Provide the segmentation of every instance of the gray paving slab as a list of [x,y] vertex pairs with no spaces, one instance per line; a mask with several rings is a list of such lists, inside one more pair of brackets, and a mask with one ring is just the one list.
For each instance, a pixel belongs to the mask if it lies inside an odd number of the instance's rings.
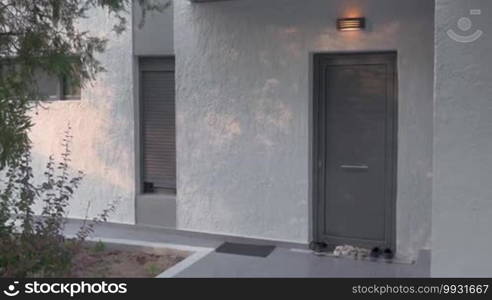
[[395,264],[380,262],[360,261],[344,258],[322,257],[307,253],[294,252],[289,249],[277,248],[271,255],[266,258],[262,258],[225,254],[213,252],[206,256],[177,275],[176,277],[294,277],[429,277],[430,273],[429,252],[422,252],[417,263],[413,264]]
[[[295,251],[286,245],[277,248],[266,258],[212,252],[194,263],[176,275],[176,277],[276,277],[430,277],[430,252],[422,250],[415,264],[401,264],[364,261],[342,258],[318,256],[304,250],[299,251],[299,246]],[[160,243],[175,244],[199,247],[216,248],[225,241],[238,240],[234,238],[213,235],[184,232],[170,229],[145,227],[132,225],[112,224],[103,224],[96,227],[94,237]],[[73,235],[81,225],[80,221],[70,220],[66,227],[66,234]],[[259,242],[254,240],[250,242]]]

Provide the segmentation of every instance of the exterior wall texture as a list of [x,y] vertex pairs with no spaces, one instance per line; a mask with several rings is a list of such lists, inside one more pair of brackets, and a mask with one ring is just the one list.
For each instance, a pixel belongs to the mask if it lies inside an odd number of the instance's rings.
[[[134,176],[134,129],[132,73],[132,50],[131,29],[119,35],[112,32],[113,22],[104,11],[94,10],[89,17],[80,24],[81,28],[88,30],[92,33],[109,38],[107,51],[98,57],[107,71],[98,75],[96,80],[85,87],[82,92],[82,99],[77,101],[57,101],[44,104],[46,109],[39,108],[34,116],[35,125],[31,134],[33,145],[33,170],[44,170],[49,155],[54,154],[57,158],[62,150],[60,145],[69,123],[73,129],[72,164],[74,173],[78,170],[83,171],[86,175],[71,204],[70,216],[76,218],[84,218],[89,204],[89,217],[99,214],[112,201],[118,201],[117,210],[109,219],[114,222],[134,223]],[[129,19],[129,26],[133,25]]]
[[[491,116],[492,112],[492,44],[491,40],[492,26],[492,3],[488,0],[457,1],[453,0],[436,0],[436,78],[435,113],[434,192],[432,216],[432,276],[492,276],[492,262],[489,257],[492,250],[492,240],[489,235],[492,224],[492,209],[490,179],[492,168],[492,120]],[[462,43],[452,40],[446,33],[451,29],[463,35],[469,35],[478,30],[483,31],[483,36],[471,43]],[[460,31],[456,23],[462,16],[472,19],[473,25],[467,32]],[[482,9],[482,15],[470,15],[470,9]]]
[[[259,0],[192,3],[186,0],[174,0],[174,44],[176,56],[178,201],[177,208],[178,228],[193,230],[302,242],[309,241],[310,215],[310,125],[311,121],[310,78],[310,52],[398,50],[399,72],[399,131],[397,219],[397,247],[400,255],[406,256],[429,244],[432,186],[433,69],[434,1],[354,0],[335,1],[315,0]],[[336,17],[362,15],[368,19],[368,29],[362,32],[340,33],[335,30]]]
[[[134,23],[134,54],[141,56],[164,55],[174,55],[173,42],[173,11],[171,7],[167,7],[161,11],[157,10],[147,12],[142,23],[142,10],[137,1],[134,1],[133,17]],[[167,3],[172,4],[169,0],[158,0],[153,2],[164,7]]]

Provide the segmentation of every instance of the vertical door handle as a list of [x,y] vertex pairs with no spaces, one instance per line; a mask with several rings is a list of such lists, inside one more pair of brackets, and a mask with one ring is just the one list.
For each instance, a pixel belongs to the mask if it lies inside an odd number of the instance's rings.
[[362,170],[366,170],[370,168],[366,165],[341,165],[340,167],[343,169],[347,169]]

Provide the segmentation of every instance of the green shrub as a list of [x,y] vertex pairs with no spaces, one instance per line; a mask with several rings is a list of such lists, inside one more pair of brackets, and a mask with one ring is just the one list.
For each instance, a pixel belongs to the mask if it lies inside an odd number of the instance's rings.
[[96,253],[103,252],[106,250],[106,246],[100,239],[94,246],[92,250]]
[[[63,150],[61,162],[56,163],[53,156],[49,157],[42,183],[35,183],[31,162],[30,152],[25,152],[17,164],[9,167],[5,175],[3,186],[0,190],[0,277],[51,277],[66,276],[70,274],[72,263],[72,258],[81,248],[83,242],[93,232],[95,224],[106,221],[109,215],[115,208],[115,203],[111,203],[102,213],[90,221],[85,219],[82,226],[74,239],[67,239],[64,235],[64,229],[70,201],[85,175],[79,171],[76,176],[70,176],[70,143],[72,138],[69,127],[63,140]],[[35,215],[33,208],[35,203],[42,203],[42,208],[39,215]]]

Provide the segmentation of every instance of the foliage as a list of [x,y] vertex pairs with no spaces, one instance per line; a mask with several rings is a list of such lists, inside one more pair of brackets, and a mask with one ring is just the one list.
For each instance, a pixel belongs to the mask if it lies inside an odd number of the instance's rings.
[[150,276],[154,277],[158,275],[161,271],[161,270],[157,264],[153,263],[151,263],[147,268],[147,272],[148,272]]
[[96,243],[93,248],[93,251],[97,253],[100,252],[104,252],[106,249],[106,245],[100,240],[97,242]]
[[[88,18],[90,10],[101,9],[107,11],[109,16],[116,20],[113,30],[119,34],[127,28],[128,9],[133,1],[127,0],[0,0],[0,170],[21,159],[21,154],[29,149],[28,131],[33,125],[27,114],[37,100],[41,100],[36,88],[35,73],[41,71],[59,78],[67,77],[77,79],[82,86],[85,82],[95,79],[96,74],[105,70],[96,57],[98,53],[102,53],[106,48],[107,40],[82,29],[77,25],[80,20]],[[154,0],[137,0],[143,8],[142,15],[148,10],[165,8],[169,3],[162,5]]]
[[[64,149],[61,161],[56,164],[53,156],[50,157],[41,183],[37,183],[31,165],[31,158],[29,152],[25,152],[21,157],[19,163],[8,168],[3,186],[0,192],[0,276],[17,277],[40,277],[63,276],[69,274],[72,265],[71,261],[74,254],[81,249],[81,245],[93,229],[94,224],[106,220],[108,216],[115,208],[115,204],[110,204],[108,208],[90,222],[85,222],[74,239],[65,239],[64,230],[69,204],[77,188],[80,184],[84,174],[79,171],[75,177],[70,176],[70,142],[72,138],[68,129],[62,144]],[[36,217],[33,207],[35,203],[42,203],[42,209],[40,215]]]
[[[56,163],[53,157],[49,158],[41,185],[37,183],[31,164],[29,131],[33,124],[29,112],[42,99],[36,85],[36,75],[41,71],[57,78],[73,78],[82,86],[105,69],[97,59],[98,54],[104,52],[108,41],[78,27],[79,21],[88,18],[92,9],[104,9],[116,21],[113,30],[118,34],[127,29],[128,10],[133,0],[0,0],[0,164],[1,178],[6,178],[0,186],[0,276],[63,276],[70,271],[73,254],[81,248],[81,244],[94,230],[95,224],[107,221],[108,216],[116,208],[116,203],[112,203],[95,218],[90,221],[86,220],[74,239],[68,241],[63,234],[69,203],[83,176],[82,172],[73,177],[69,173],[70,153],[69,144],[71,137],[68,132],[63,143],[65,149],[61,162]],[[147,10],[161,10],[169,6],[169,1],[164,3],[160,0],[136,0],[142,8],[142,27]],[[41,216],[35,216],[34,203],[42,203]]]

